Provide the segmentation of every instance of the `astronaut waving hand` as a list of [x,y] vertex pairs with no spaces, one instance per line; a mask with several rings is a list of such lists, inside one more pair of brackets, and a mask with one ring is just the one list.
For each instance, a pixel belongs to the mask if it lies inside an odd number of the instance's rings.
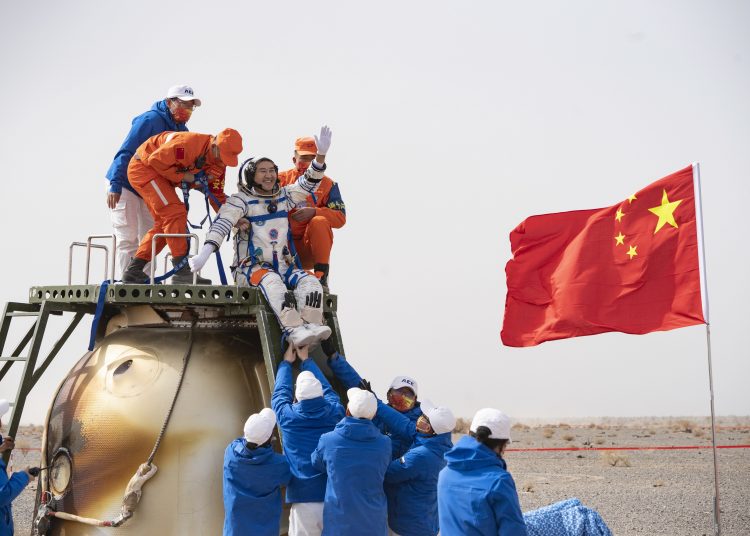
[[242,163],[239,172],[239,192],[229,197],[218,213],[206,236],[205,244],[198,255],[189,261],[192,270],[200,270],[211,255],[242,218],[248,221],[249,227],[240,225],[234,237],[234,261],[232,267],[235,282],[240,286],[252,286],[260,288],[278,319],[285,334],[294,346],[303,346],[328,338],[332,330],[323,324],[323,288],[316,277],[298,267],[291,239],[288,218],[289,212],[306,199],[310,186],[321,179],[326,168],[325,159],[331,144],[332,132],[327,126],[322,126],[316,140],[317,154],[308,170],[294,183],[284,187],[279,185],[277,165],[268,158],[252,158]]

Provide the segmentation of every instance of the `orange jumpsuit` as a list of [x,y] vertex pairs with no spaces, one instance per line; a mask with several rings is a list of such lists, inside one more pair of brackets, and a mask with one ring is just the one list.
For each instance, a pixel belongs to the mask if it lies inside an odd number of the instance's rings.
[[[316,208],[315,216],[307,222],[297,222],[291,216],[294,210],[290,214],[289,221],[296,250],[304,269],[313,269],[315,264],[329,264],[330,254],[333,242],[333,228],[342,228],[346,222],[345,204],[342,199],[337,183],[325,175],[313,193],[308,195],[304,203],[298,204],[296,208],[311,207]],[[303,174],[294,168],[278,174],[281,186],[286,186],[294,183]]]
[[[185,206],[175,193],[175,187],[179,186],[186,173],[196,174],[201,171],[214,176],[209,182],[209,190],[222,204],[226,199],[223,189],[225,167],[214,159],[210,147],[213,140],[212,135],[188,132],[163,132],[148,139],[139,147],[128,165],[128,181],[143,199],[154,219],[154,226],[144,236],[135,255],[139,259],[150,261],[152,255],[151,244],[153,235],[161,233],[185,233],[187,228],[187,212]],[[174,258],[186,256],[188,245],[186,238],[176,237],[174,238],[159,238],[156,242],[156,253],[160,252],[167,243]]]

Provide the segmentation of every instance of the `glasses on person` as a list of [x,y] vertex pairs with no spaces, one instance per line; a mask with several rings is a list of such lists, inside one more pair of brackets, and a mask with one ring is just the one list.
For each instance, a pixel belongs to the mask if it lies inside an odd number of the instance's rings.
[[415,405],[416,401],[416,397],[395,390],[391,390],[387,395],[389,403],[392,407],[398,411],[403,412],[411,410]]
[[193,110],[197,107],[194,101],[184,101],[178,98],[175,98],[171,100],[173,102],[180,107],[186,109]]

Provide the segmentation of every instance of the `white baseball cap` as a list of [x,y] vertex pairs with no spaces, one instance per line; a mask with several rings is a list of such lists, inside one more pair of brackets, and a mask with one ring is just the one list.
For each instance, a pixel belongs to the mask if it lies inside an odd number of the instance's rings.
[[309,371],[301,371],[297,378],[295,389],[295,396],[298,401],[306,400],[323,396],[323,391],[321,382],[317,379],[313,373]]
[[10,405],[7,399],[0,399],[0,417],[4,416],[9,410],[10,409]]
[[418,385],[416,381],[412,378],[408,376],[398,376],[393,379],[389,389],[397,389],[405,387],[410,388],[418,398]]
[[453,431],[457,420],[449,408],[435,406],[428,400],[423,400],[420,407],[422,411],[428,418],[432,427],[436,434],[441,434]]
[[177,85],[169,88],[166,98],[177,98],[184,101],[194,101],[195,106],[201,106],[201,100],[194,96],[194,92],[192,87],[185,85]]
[[357,388],[352,388],[347,391],[348,403],[348,408],[351,415],[357,418],[372,419],[375,415],[377,411],[377,401],[375,395],[368,391]]
[[470,428],[470,432],[476,432],[478,427],[483,426],[487,427],[491,432],[489,438],[494,439],[506,439],[511,440],[510,432],[511,428],[510,418],[505,414],[499,410],[491,408],[483,408],[476,412],[472,421]]
[[264,408],[261,412],[251,415],[247,420],[244,426],[244,437],[248,442],[260,445],[266,442],[270,437],[276,424],[276,417],[274,411],[268,408]]

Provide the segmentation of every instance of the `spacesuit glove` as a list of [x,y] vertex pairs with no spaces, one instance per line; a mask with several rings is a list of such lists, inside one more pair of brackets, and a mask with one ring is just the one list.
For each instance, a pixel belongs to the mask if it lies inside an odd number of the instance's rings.
[[204,244],[198,255],[195,256],[189,259],[189,264],[192,271],[198,271],[204,266],[211,254],[215,252],[215,247],[211,244]]
[[372,391],[371,383],[367,380],[363,378],[360,382],[358,386],[360,389],[368,391],[374,394],[373,389]]
[[329,127],[325,125],[321,127],[319,136],[314,136],[316,142],[317,150],[317,154],[323,155],[327,154],[331,144],[332,133]]

